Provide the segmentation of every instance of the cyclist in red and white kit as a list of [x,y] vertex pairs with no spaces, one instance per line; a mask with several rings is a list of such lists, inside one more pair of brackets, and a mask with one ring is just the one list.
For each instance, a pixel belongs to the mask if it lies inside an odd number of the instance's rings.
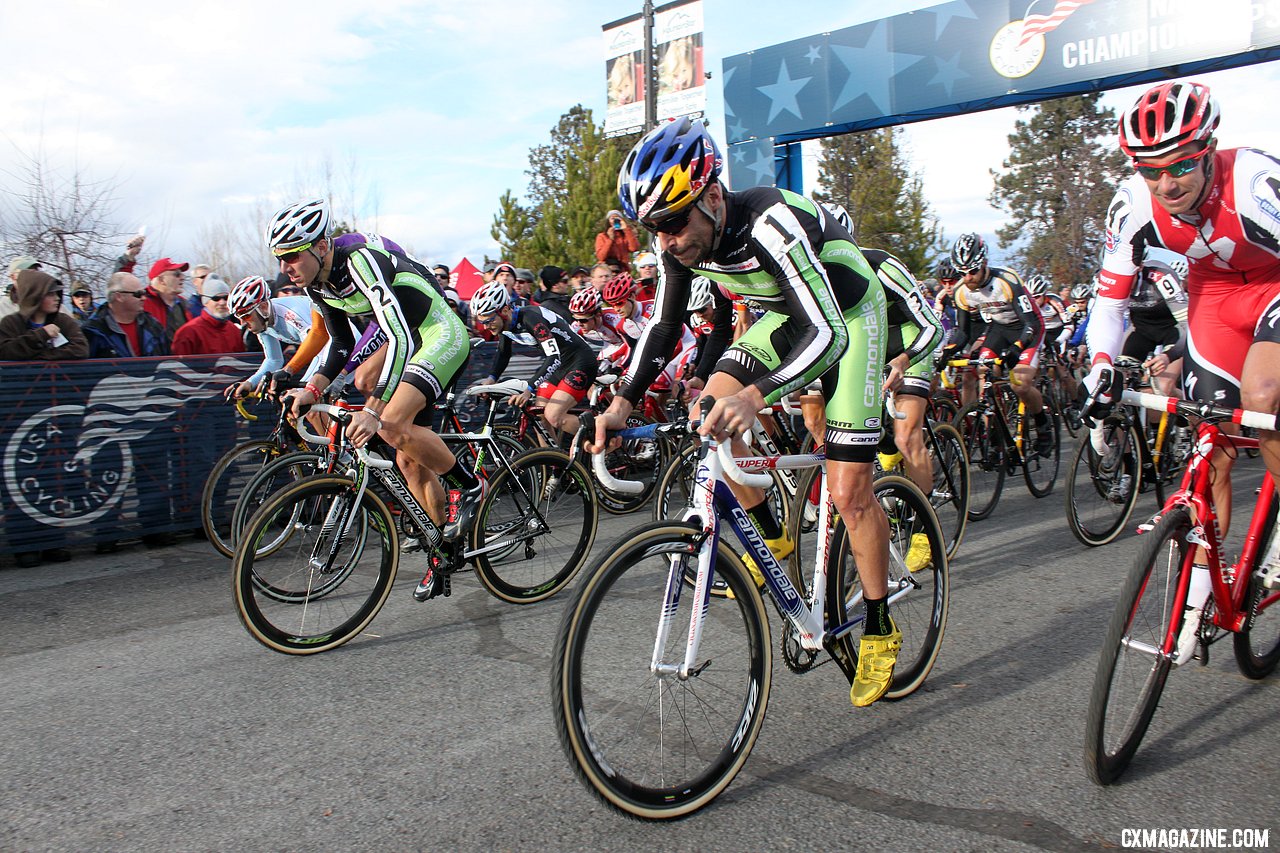
[[[1111,357],[1120,351],[1125,308],[1140,273],[1145,246],[1159,246],[1188,257],[1188,334],[1182,381],[1187,398],[1267,413],[1280,411],[1280,159],[1250,147],[1219,150],[1214,136],[1221,114],[1206,85],[1175,80],[1149,89],[1120,118],[1120,145],[1137,172],[1120,186],[1108,209],[1105,248],[1097,298],[1091,311],[1087,339],[1094,363],[1085,384],[1090,391],[1102,387],[1101,401],[1108,404],[1115,385]],[[1216,455],[1214,495],[1225,535],[1230,513],[1230,457]],[[1280,477],[1280,434],[1266,431],[1260,435],[1264,461],[1274,477]]]

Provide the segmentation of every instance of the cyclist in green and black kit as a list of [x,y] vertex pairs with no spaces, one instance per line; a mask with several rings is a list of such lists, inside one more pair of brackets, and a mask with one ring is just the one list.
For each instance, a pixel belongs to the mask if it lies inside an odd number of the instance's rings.
[[[717,400],[699,429],[705,434],[739,436],[754,423],[758,410],[820,379],[827,399],[826,443],[831,497],[847,526],[868,609],[851,699],[858,707],[872,703],[888,689],[902,636],[889,615],[887,601],[888,523],[872,492],[872,462],[880,435],[881,375],[887,342],[886,299],[881,283],[848,232],[830,212],[798,194],[766,187],[731,193],[718,181],[723,159],[702,123],[679,118],[645,135],[627,157],[619,177],[619,195],[625,212],[659,237],[662,267],[654,314],[636,346],[637,352],[618,396],[597,423],[596,449],[603,449],[606,429],[623,429],[628,414],[672,354],[679,337],[694,276],[700,274],[764,308],[766,313],[722,355],[703,392]],[[795,547],[770,513],[762,492],[733,487],[775,556],[784,557]]]
[[[380,376],[363,409],[352,416],[347,433],[355,447],[362,447],[377,433],[397,450],[397,463],[415,497],[437,523],[444,523],[444,538],[455,539],[465,532],[484,494],[484,484],[463,467],[429,426],[434,404],[464,366],[470,351],[467,331],[434,284],[434,275],[409,257],[370,243],[334,247],[328,206],[323,200],[293,204],[274,215],[266,231],[268,244],[292,283],[303,288],[322,314],[331,341],[326,361],[312,376],[308,385],[293,396],[295,413],[314,403],[344,366],[355,343],[352,324],[361,329],[375,321],[387,337]],[[413,595],[419,600],[429,599],[442,589],[442,578],[432,565]],[[449,484],[447,509],[442,506],[444,497],[437,474]]]

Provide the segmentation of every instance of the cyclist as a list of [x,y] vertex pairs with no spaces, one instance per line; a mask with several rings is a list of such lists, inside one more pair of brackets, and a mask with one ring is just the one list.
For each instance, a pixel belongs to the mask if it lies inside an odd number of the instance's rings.
[[[663,253],[654,316],[645,330],[621,390],[598,421],[594,451],[604,450],[606,430],[622,428],[630,411],[671,356],[683,325],[695,273],[705,275],[731,292],[749,296],[768,310],[720,359],[703,392],[717,400],[698,429],[705,435],[740,435],[753,424],[760,409],[821,377],[830,405],[826,428],[827,470],[832,498],[847,526],[866,599],[867,614],[851,698],[856,707],[872,703],[886,692],[902,638],[889,615],[887,598],[888,524],[872,493],[872,460],[879,435],[881,369],[884,359],[885,296],[879,280],[849,234],[826,209],[801,196],[768,186],[731,193],[720,182],[722,155],[703,124],[681,117],[647,133],[626,157],[617,185],[624,212],[656,235]],[[735,487],[742,503],[776,558],[786,557],[795,546],[772,516],[761,491]]]
[[685,388],[683,399],[686,404],[691,402],[705,386],[717,362],[728,345],[733,334],[734,312],[732,301],[719,286],[715,286],[704,276],[695,276],[692,281],[687,309],[689,316],[687,325],[697,341],[692,362],[687,365],[682,377]]
[[[257,336],[263,348],[264,358],[257,371],[244,381],[227,387],[227,395],[239,398],[258,389],[266,377],[284,366],[283,346],[298,346],[309,333],[312,323],[312,307],[309,299],[304,296],[270,298],[270,287],[261,276],[250,276],[241,280],[231,289],[228,306],[234,321]],[[320,365],[318,358],[310,366],[311,370]]]
[[528,384],[528,390],[509,399],[513,405],[523,406],[534,392],[545,402],[543,417],[553,429],[574,433],[578,426],[578,418],[567,411],[585,397],[597,374],[595,352],[560,314],[535,304],[511,306],[504,284],[495,280],[476,291],[470,302],[471,314],[477,324],[486,328],[496,336],[498,343],[497,352],[488,377],[481,381],[488,385],[500,378],[511,357],[513,340],[540,347],[544,354],[543,361]]
[[[952,247],[950,259],[956,271],[960,273],[963,286],[956,289],[957,322],[956,335],[947,348],[959,349],[969,341],[971,330],[979,315],[984,313],[989,322],[985,338],[978,350],[979,357],[998,356],[1009,370],[1010,386],[1032,415],[1036,452],[1046,454],[1052,451],[1052,435],[1041,395],[1035,385],[1039,352],[1044,335],[1044,323],[1039,310],[1034,306],[1019,277],[1012,270],[988,266],[988,250],[979,234],[968,233],[960,236]],[[966,400],[973,398],[972,381],[967,378],[965,386]]]
[[1157,247],[1148,247],[1145,252],[1141,271],[1135,281],[1129,298],[1128,311],[1131,328],[1124,340],[1122,355],[1144,362],[1152,371],[1154,383],[1161,394],[1174,395],[1181,364],[1183,333],[1186,315],[1186,296],[1184,286],[1187,268],[1185,258]]
[[[469,341],[465,327],[446,303],[428,270],[410,259],[367,242],[338,248],[331,237],[331,215],[326,201],[318,200],[288,205],[273,216],[266,230],[267,243],[292,283],[303,288],[322,313],[331,344],[324,362],[304,388],[291,393],[295,415],[316,401],[344,366],[356,342],[352,327],[376,322],[388,339],[379,378],[363,409],[353,414],[347,432],[354,446],[362,447],[377,433],[397,450],[397,461],[412,492],[437,523],[443,521],[445,539],[457,540],[468,527],[484,494],[484,485],[457,461],[442,440],[428,427],[435,402],[460,372],[469,354]],[[415,591],[414,598],[425,601],[443,590],[443,578],[432,564]],[[449,483],[447,511],[442,511],[443,497],[437,474]]]
[[[1246,148],[1219,150],[1215,134],[1221,113],[1207,86],[1189,81],[1171,81],[1150,88],[1120,117],[1120,149],[1132,159],[1136,174],[1123,181],[1109,206],[1099,294],[1094,304],[1088,339],[1094,362],[1086,382],[1089,391],[1100,390],[1105,404],[1115,391],[1111,359],[1119,348],[1125,308],[1140,274],[1141,248],[1154,244],[1187,257],[1188,320],[1186,354],[1182,369],[1182,385],[1187,398],[1263,412],[1280,412],[1280,214],[1280,160],[1262,151]],[[1232,455],[1218,450],[1212,460],[1215,473],[1213,492],[1223,536],[1229,527]],[[1268,431],[1260,433],[1262,456],[1273,477],[1280,477],[1280,434]],[[1193,574],[1189,607],[1203,604],[1207,593],[1206,572]],[[1192,631],[1198,618],[1185,620]]]

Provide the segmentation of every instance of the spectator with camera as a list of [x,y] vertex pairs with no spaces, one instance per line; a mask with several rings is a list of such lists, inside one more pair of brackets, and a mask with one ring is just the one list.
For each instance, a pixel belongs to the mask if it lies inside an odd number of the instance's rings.
[[625,269],[629,267],[632,255],[640,249],[638,238],[633,228],[624,218],[621,212],[615,209],[608,211],[603,229],[595,237],[595,252],[597,260],[602,263],[615,262]]

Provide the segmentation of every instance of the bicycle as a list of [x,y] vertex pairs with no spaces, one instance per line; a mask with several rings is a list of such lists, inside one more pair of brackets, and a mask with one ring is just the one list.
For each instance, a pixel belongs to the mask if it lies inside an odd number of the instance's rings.
[[[340,458],[351,459],[345,471],[303,478],[274,493],[252,516],[236,549],[232,572],[235,610],[251,636],[270,649],[287,654],[313,654],[339,647],[368,627],[390,593],[400,563],[400,534],[416,540],[444,579],[443,595],[450,594],[449,577],[469,560],[483,586],[497,598],[520,605],[544,600],[567,586],[586,559],[595,536],[599,514],[589,474],[560,451],[551,448],[528,451],[509,461],[496,453],[497,468],[468,533],[454,541],[444,541],[442,532],[414,497],[392,460],[381,455],[391,449],[378,441],[356,451],[344,437],[349,413],[337,407],[321,405],[311,407],[335,419]],[[263,540],[285,540],[272,551],[259,550]],[[448,439],[474,441],[480,437],[465,434]]]
[[[632,816],[656,820],[683,817],[709,804],[740,771],[762,728],[772,682],[769,626],[761,593],[739,557],[720,536],[722,522],[733,530],[763,573],[768,594],[783,617],[800,656],[796,671],[811,669],[824,649],[852,683],[856,672],[857,643],[851,632],[865,617],[857,612],[862,598],[843,523],[837,520],[830,531],[832,546],[816,558],[809,596],[798,589],[775,559],[723,480],[725,474],[751,486],[766,487],[772,481],[755,472],[823,464],[823,454],[734,460],[727,446],[703,437],[693,503],[680,519],[646,523],[618,541],[595,563],[572,594],[556,641],[552,677],[553,706],[560,740],[578,776],[605,805]],[[900,699],[917,689],[932,668],[945,628],[949,587],[942,535],[928,500],[907,480],[890,476],[875,484],[876,495],[891,521],[889,594],[904,643],[887,698]],[[917,531],[927,532],[934,559],[929,568],[913,576],[902,563],[907,541]],[[733,595],[711,596],[713,578],[723,582]],[[827,511],[819,524],[825,536],[832,515]],[[691,573],[696,580],[690,590],[684,578]],[[823,506],[830,507],[823,479]]]
[[[1209,645],[1231,634],[1237,665],[1246,677],[1259,680],[1272,672],[1280,660],[1280,607],[1280,591],[1265,589],[1262,568],[1280,556],[1280,538],[1276,534],[1278,499],[1270,472],[1263,477],[1238,561],[1228,565],[1224,559],[1211,487],[1211,456],[1216,448],[1231,452],[1258,445],[1258,439],[1224,434],[1217,423],[1228,420],[1264,430],[1276,430],[1277,416],[1124,390],[1123,403],[1200,419],[1194,450],[1183,473],[1180,486],[1151,521],[1138,529],[1147,537],[1134,562],[1109,623],[1090,698],[1085,737],[1085,764],[1091,780],[1103,786],[1115,782],[1128,766],[1150,724],[1170,671],[1197,657],[1207,665]],[[1193,563],[1198,550],[1207,558],[1211,593],[1191,634],[1183,631]]]
[[[1086,431],[1077,445],[1068,474],[1065,502],[1068,524],[1074,536],[1085,545],[1097,547],[1113,541],[1128,522],[1141,492],[1154,488],[1157,504],[1162,506],[1174,478],[1180,475],[1190,451],[1189,424],[1165,410],[1154,424],[1147,424],[1145,409],[1122,405],[1101,422],[1097,437]],[[1121,355],[1113,365],[1121,374],[1125,387],[1136,391],[1143,387],[1144,378],[1140,362]],[[1095,447],[1095,437],[1104,449],[1101,453]]]
[[[1050,427],[1051,449],[1047,456],[1031,450],[1035,443],[1031,433],[1035,426],[1025,411],[1025,405],[1013,392],[1007,381],[994,381],[982,375],[979,400],[964,407],[956,417],[969,456],[970,468],[970,493],[969,520],[976,521],[989,517],[998,503],[1006,475],[1021,469],[1029,492],[1038,499],[1051,493],[1057,477],[1061,449],[1058,416],[1052,412],[1045,412]],[[951,359],[948,366],[963,367],[967,366],[990,367],[1002,364],[999,358]]]

